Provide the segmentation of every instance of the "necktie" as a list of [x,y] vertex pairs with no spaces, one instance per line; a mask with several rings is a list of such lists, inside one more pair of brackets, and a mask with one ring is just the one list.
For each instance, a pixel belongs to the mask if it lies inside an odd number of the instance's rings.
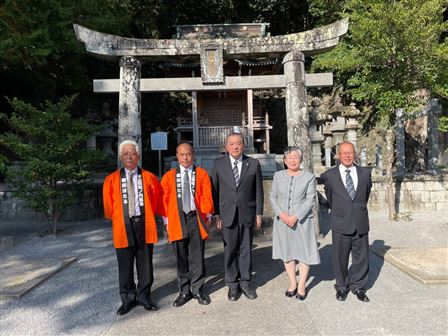
[[239,178],[240,180],[238,169],[238,161],[236,160],[235,159],[233,169],[233,173],[235,181],[236,186],[240,185],[239,184]]
[[131,217],[135,216],[136,209],[135,208],[135,191],[133,177],[134,173],[132,171],[129,173],[128,186],[128,205],[129,217]]
[[355,198],[355,190],[353,180],[350,174],[350,169],[347,169],[345,170],[346,174],[346,188],[348,193],[352,200]]
[[190,187],[190,183],[188,174],[188,170],[185,170],[184,172],[183,187],[183,202],[182,204],[184,213],[189,213],[191,210],[191,206]]

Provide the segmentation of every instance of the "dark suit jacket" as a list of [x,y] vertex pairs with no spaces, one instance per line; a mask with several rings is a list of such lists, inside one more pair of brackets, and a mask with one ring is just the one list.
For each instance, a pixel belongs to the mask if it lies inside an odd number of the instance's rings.
[[344,234],[351,234],[355,232],[362,234],[369,232],[369,222],[367,205],[372,185],[370,168],[364,167],[356,166],[358,181],[356,192],[354,200],[351,199],[343,183],[339,170],[339,165],[330,169],[321,175],[325,188],[325,193],[331,209],[331,226],[333,231]]
[[213,197],[215,209],[215,213],[220,216],[223,222],[223,226],[230,227],[234,220],[237,208],[238,210],[238,218],[239,222],[246,226],[254,226],[256,215],[263,215],[263,202],[264,200],[262,174],[260,165],[258,160],[243,155],[242,162],[242,166],[239,186],[236,187],[229,155],[228,154],[215,160],[211,175],[213,190]]

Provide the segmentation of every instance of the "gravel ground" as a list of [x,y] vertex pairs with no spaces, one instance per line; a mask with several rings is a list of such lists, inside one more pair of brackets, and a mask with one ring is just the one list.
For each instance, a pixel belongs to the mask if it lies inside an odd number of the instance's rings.
[[[152,297],[161,309],[157,312],[146,312],[140,306],[124,317],[118,317],[115,312],[120,304],[118,292],[117,263],[111,240],[110,224],[103,220],[71,223],[60,237],[32,235],[21,236],[14,247],[6,251],[0,259],[12,255],[25,259],[76,256],[78,260],[53,276],[18,300],[0,301],[0,335],[209,335],[298,335],[448,335],[448,286],[424,286],[374,254],[370,254],[369,303],[360,302],[351,294],[344,303],[335,300],[331,267],[331,241],[326,222],[322,223],[322,232],[327,235],[320,242],[321,265],[312,267],[308,284],[309,294],[305,302],[284,298],[287,281],[281,264],[271,259],[271,236],[255,236],[254,265],[254,278],[259,298],[251,301],[243,297],[237,302],[229,302],[223,282],[223,260],[222,245],[218,237],[208,241],[206,251],[208,276],[205,289],[211,294],[211,306],[200,306],[194,300],[179,308],[171,307],[177,293],[175,265],[171,247],[163,241],[156,246],[154,258],[155,278]],[[389,222],[385,214],[371,213],[370,244],[397,247],[448,246],[448,212],[413,214],[414,221]]]

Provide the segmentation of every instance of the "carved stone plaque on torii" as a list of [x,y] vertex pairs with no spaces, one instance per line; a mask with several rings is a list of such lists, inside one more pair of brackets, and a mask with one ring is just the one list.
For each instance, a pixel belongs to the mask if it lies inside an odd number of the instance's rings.
[[[135,139],[141,147],[141,92],[182,91],[220,91],[270,89],[284,88],[286,96],[286,112],[288,145],[300,146],[304,151],[304,168],[312,171],[306,87],[326,87],[334,85],[332,73],[305,74],[304,65],[305,57],[326,52],[335,47],[348,29],[348,18],[326,26],[303,32],[277,36],[267,36],[264,31],[269,24],[235,24],[178,26],[176,39],[140,39],[120,37],[99,32],[74,24],[77,39],[84,43],[88,52],[103,58],[119,61],[120,67],[120,79],[94,79],[94,92],[103,93],[119,92],[118,142],[128,139]],[[171,59],[175,62],[186,57],[198,57],[200,61],[201,77],[155,78],[141,78],[141,59],[153,61],[166,61]],[[245,58],[270,57],[278,60],[277,71],[283,66],[283,74],[240,76],[225,76],[224,71],[225,60]]]

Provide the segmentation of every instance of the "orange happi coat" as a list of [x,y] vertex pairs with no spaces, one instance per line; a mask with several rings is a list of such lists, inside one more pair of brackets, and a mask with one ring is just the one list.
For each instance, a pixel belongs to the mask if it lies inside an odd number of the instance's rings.
[[[128,247],[128,243],[125,225],[120,177],[120,169],[107,176],[103,185],[103,202],[105,218],[112,220],[113,239],[115,248],[124,248]],[[149,244],[157,242],[157,231],[155,217],[155,213],[162,215],[162,190],[157,178],[154,174],[142,169],[142,176],[145,210],[145,242]]]
[[[161,185],[163,189],[163,203],[165,215],[168,219],[167,231],[169,239],[171,242],[183,239],[182,233],[181,222],[179,216],[176,188],[176,169],[172,169],[164,175],[161,181]],[[196,167],[196,187],[194,200],[198,217],[199,226],[202,239],[208,239],[208,234],[204,226],[200,224],[200,222],[205,223],[206,215],[209,214],[213,214],[213,203],[210,178],[205,170],[199,167]]]

